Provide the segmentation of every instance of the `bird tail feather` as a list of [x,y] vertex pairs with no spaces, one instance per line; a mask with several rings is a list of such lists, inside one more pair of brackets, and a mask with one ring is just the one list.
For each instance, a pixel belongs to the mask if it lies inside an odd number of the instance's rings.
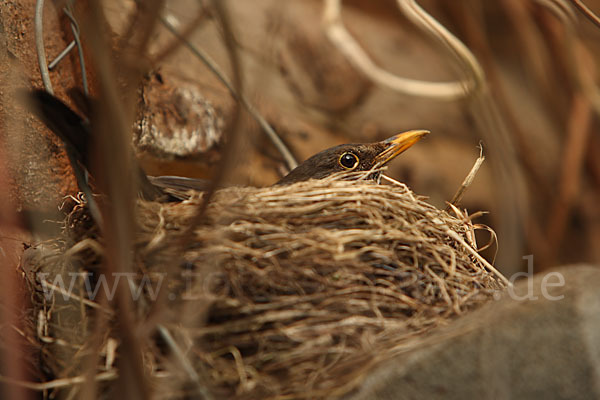
[[24,95],[34,115],[35,115],[74,152],[79,162],[84,166],[89,169],[89,158],[88,156],[91,137],[90,129],[88,120],[81,117],[72,110],[63,102],[48,92],[41,90],[34,90],[32,91],[27,91]]

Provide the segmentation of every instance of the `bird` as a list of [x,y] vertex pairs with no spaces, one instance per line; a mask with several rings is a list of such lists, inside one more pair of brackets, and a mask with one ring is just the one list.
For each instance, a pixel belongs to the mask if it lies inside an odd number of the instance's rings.
[[[428,134],[429,130],[410,130],[395,135],[384,140],[372,143],[361,143],[343,144],[326,149],[312,156],[300,164],[277,182],[273,186],[288,185],[313,179],[323,179],[335,173],[346,171],[367,171],[383,167]],[[90,171],[90,147],[92,139],[92,130],[89,120],[81,117],[62,101],[44,90],[34,89],[23,94],[33,114],[43,122],[53,133],[57,135],[74,156],[79,165],[73,165],[74,169],[82,167]],[[163,176],[155,177],[146,175],[142,168],[136,163],[137,174],[140,178],[140,196],[146,200],[157,200],[161,198],[172,201],[183,200],[179,194],[190,190],[203,191],[208,187],[207,181],[199,179],[171,176]],[[368,176],[376,181],[381,174],[380,170]]]
[[[284,185],[312,179],[322,179],[338,172],[367,171],[384,166],[413,145],[430,132],[426,130],[410,130],[393,136],[382,141],[364,144],[343,144],[326,149],[312,156],[303,162],[278,181],[275,185]],[[376,180],[381,172],[380,170],[369,177]]]

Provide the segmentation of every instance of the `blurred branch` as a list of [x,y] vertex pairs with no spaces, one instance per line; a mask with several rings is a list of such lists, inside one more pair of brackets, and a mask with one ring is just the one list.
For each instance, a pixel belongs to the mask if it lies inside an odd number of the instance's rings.
[[584,58],[584,56],[589,56],[589,52],[581,43],[579,39],[575,28],[577,20],[573,10],[569,3],[565,0],[534,0],[538,3],[548,8],[563,25],[565,32],[566,42],[565,47],[570,60],[566,64],[569,69],[571,74],[579,88],[591,103],[594,108],[596,113],[600,115],[600,92],[593,75],[595,68],[592,57]]
[[[136,196],[134,171],[136,171],[131,152],[131,128],[133,121],[135,91],[123,91],[122,86],[138,88],[142,72],[138,64],[133,65],[120,58],[120,64],[115,65],[115,55],[112,50],[103,7],[100,1],[90,1],[87,17],[82,26],[85,30],[87,42],[91,50],[97,73],[99,98],[97,113],[93,122],[94,136],[97,140],[94,147],[98,170],[95,176],[101,189],[107,196],[107,201],[103,206],[105,247],[106,251],[101,270],[115,287],[115,297],[113,305],[118,310],[114,323],[122,351],[119,355],[119,370],[123,372],[117,379],[117,388],[123,397],[134,399],[148,399],[149,393],[142,357],[143,337],[136,335],[133,302],[129,288],[124,281],[114,279],[115,273],[126,273],[132,271],[134,234],[136,230],[134,203]],[[155,25],[162,0],[150,0],[138,12],[136,33],[150,32]],[[148,40],[134,37],[129,43],[130,48],[135,54],[147,51]],[[99,349],[94,347],[89,354],[90,366],[88,370],[91,377]],[[108,322],[101,316],[97,324],[104,328]],[[105,333],[100,328],[98,338]]]
[[[545,44],[544,38],[539,28],[536,24],[534,16],[531,10],[531,4],[520,0],[501,0],[500,3],[507,13],[517,36],[520,40],[516,45],[520,47],[523,54],[529,55],[523,58],[522,62],[527,64],[531,72],[529,77],[534,80],[543,91],[545,100],[550,103],[557,99],[551,95],[555,90],[556,86],[549,74],[550,70],[554,67],[551,57]],[[492,63],[488,62],[487,68]],[[489,73],[489,67],[485,70]],[[550,106],[556,106],[552,102]],[[479,27],[483,26],[480,22]]]
[[[477,79],[465,81],[447,82],[434,82],[415,80],[398,76],[380,68],[373,62],[343,25],[341,17],[341,0],[324,0],[324,5],[322,18],[325,32],[330,41],[342,52],[353,65],[375,83],[380,85],[408,95],[433,98],[443,100],[455,100],[468,96],[477,86]],[[427,29],[441,29],[445,38],[451,43],[460,42],[436,22],[434,28],[427,24]],[[411,5],[404,5],[405,2],[399,0],[399,4],[402,8],[409,7],[408,13],[420,22],[422,17],[418,17],[413,13]],[[426,23],[431,24],[430,20],[434,20],[426,14],[429,18]],[[461,51],[467,51],[463,44]]]
[[[228,13],[224,5],[217,0],[212,1],[217,17],[223,31],[223,36],[225,44],[232,66],[233,83],[230,82],[211,59],[189,42],[183,39],[186,46],[210,68],[230,91],[234,98],[239,99],[243,99],[243,83],[239,55],[236,48],[231,27]],[[211,199],[224,178],[227,171],[230,167],[230,161],[233,156],[237,137],[239,132],[240,116],[240,103],[249,105],[249,103],[240,102],[236,102],[233,114],[232,122],[229,127],[227,137],[228,141],[227,146],[223,149],[220,164],[211,180],[210,185],[203,197],[202,204],[196,212],[182,237],[181,246],[182,250],[186,248],[188,241],[193,240],[193,233],[196,226],[200,224]],[[172,33],[178,37],[179,33],[164,17],[161,17],[161,21]]]
[[591,10],[580,0],[571,0],[571,1],[588,19],[590,21],[595,25],[600,28],[600,18]]
[[136,7],[135,11],[131,15],[127,24],[127,29],[120,37],[115,47],[121,51],[128,49],[133,51],[134,58],[129,66],[137,67],[139,65],[145,66],[140,62],[147,57],[149,44],[153,36],[152,34],[164,7],[165,0],[148,0],[144,1],[138,0],[134,0]]
[[[489,84],[494,92],[494,97],[502,114],[506,121],[509,131],[516,142],[515,149],[524,168],[531,175],[528,183],[535,185],[538,190],[549,191],[544,184],[544,176],[540,170],[542,165],[528,140],[528,135],[523,131],[520,121],[515,115],[514,103],[508,99],[506,87],[503,83],[498,65],[494,60],[494,56],[485,29],[485,23],[483,11],[480,7],[475,13],[462,2],[447,6],[448,12],[452,12],[462,29],[465,40],[473,51],[477,53],[485,69]],[[534,47],[524,46],[524,51],[528,54],[534,54],[542,60],[550,59],[549,55],[540,48],[542,44],[535,40],[530,44]],[[515,24],[516,30],[520,24],[533,25],[533,20],[522,15],[515,16],[513,12],[509,11],[513,18],[517,17]],[[505,5],[519,7],[521,3],[517,0],[505,0]],[[530,34],[535,27],[531,26],[520,36]],[[548,85],[552,82],[548,77]],[[555,87],[548,87],[550,91]]]
[[215,61],[211,59],[208,55],[188,41],[186,37],[179,33],[176,28],[161,16],[160,21],[169,31],[185,44],[188,49],[209,68],[226,87],[234,98],[240,102],[261,127],[278,150],[282,155],[289,169],[294,169],[298,164],[294,157],[285,144],[266,120],[254,107],[241,92],[236,90],[229,80],[221,70]]
[[575,12],[567,1],[568,0],[533,0],[533,1],[546,8],[559,17],[566,24],[574,27],[577,23],[577,17]]
[[547,232],[550,249],[556,250],[559,246],[565,232],[568,219],[575,200],[579,191],[585,157],[585,152],[590,134],[592,118],[591,109],[588,99],[580,94],[576,94],[572,100],[570,118],[568,125],[566,142],[563,147],[564,149],[558,188],[558,192],[554,197]]
[[134,45],[135,47],[135,54],[141,57],[146,57],[149,52],[149,48],[155,27],[158,23],[164,8],[165,0],[161,0],[143,1],[137,0],[136,3],[139,8],[139,12],[137,14],[143,17],[135,29],[137,36],[138,43]]
[[[227,144],[222,153],[220,164],[215,173],[208,189],[204,194],[200,207],[196,210],[178,244],[183,252],[188,247],[188,243],[196,239],[194,230],[201,222],[212,198],[225,176],[231,165],[231,160],[235,154],[236,146],[236,140],[239,135],[240,129],[241,112],[240,103],[254,116],[258,116],[262,121],[262,117],[257,112],[253,113],[250,104],[243,95],[243,83],[239,55],[236,48],[228,12],[226,6],[218,0],[213,0],[212,4],[216,12],[217,19],[222,29],[225,46],[228,53],[232,68],[232,84],[220,71],[215,63],[183,37],[181,37],[177,31],[162,15],[160,21],[214,72],[222,82],[230,91],[233,97],[240,101],[235,103],[232,121],[228,128]],[[199,375],[190,363],[172,337],[169,331],[159,324],[158,329],[162,337],[170,346],[175,357],[184,370],[196,385],[203,398],[210,398],[202,386]],[[288,150],[282,143],[283,149]],[[292,156],[291,161],[296,163]],[[279,137],[275,135],[279,141]]]
[[408,19],[421,28],[435,39],[441,42],[450,52],[455,57],[459,63],[469,71],[469,79],[466,83],[466,89],[470,92],[480,89],[485,85],[485,73],[477,60],[473,54],[465,45],[434,18],[418,5],[415,0],[397,0],[398,6]]
[[[168,57],[178,49],[185,43],[190,43],[189,38],[193,32],[199,28],[206,16],[205,8],[200,9],[195,18],[182,29],[180,33],[178,30],[172,42],[164,46],[164,47],[154,58],[152,62],[153,64],[157,64]],[[161,15],[161,23],[163,24],[168,19]],[[164,26],[172,32],[170,28],[166,25]]]

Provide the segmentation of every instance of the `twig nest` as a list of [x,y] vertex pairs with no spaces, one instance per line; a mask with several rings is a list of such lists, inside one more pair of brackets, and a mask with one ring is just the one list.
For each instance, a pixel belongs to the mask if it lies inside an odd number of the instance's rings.
[[[381,185],[371,181],[347,181],[334,178],[279,187],[259,188],[226,188],[217,192],[196,227],[189,225],[201,208],[204,194],[195,194],[182,203],[139,202],[135,258],[136,274],[132,288],[143,288],[141,297],[134,302],[142,324],[149,314],[172,336],[175,344],[167,345],[162,340],[145,342],[145,363],[150,375],[160,383],[160,397],[171,398],[194,394],[197,387],[188,383],[195,378],[182,365],[191,365],[198,375],[196,383],[217,395],[251,398],[282,397],[330,398],[343,395],[357,385],[374,364],[410,348],[412,342],[429,330],[491,298],[504,284],[473,252],[473,227],[467,218],[456,218],[424,202],[403,185]],[[89,243],[103,244],[90,225],[77,223],[88,217],[81,207],[71,214],[67,230],[78,239],[67,247],[81,246],[67,257],[47,258],[53,262],[39,267],[46,272],[65,270],[57,265],[78,258],[78,268],[99,273],[100,251]],[[47,318],[46,336],[81,330],[81,326],[62,327],[56,312]],[[86,293],[78,292],[78,297],[66,301],[79,311]],[[92,330],[82,337],[82,347],[99,338]],[[48,312],[48,301],[36,305],[39,312]],[[85,304],[83,318],[89,318],[94,308]],[[104,346],[114,335],[103,334]],[[64,376],[64,370],[53,370],[57,376]]]

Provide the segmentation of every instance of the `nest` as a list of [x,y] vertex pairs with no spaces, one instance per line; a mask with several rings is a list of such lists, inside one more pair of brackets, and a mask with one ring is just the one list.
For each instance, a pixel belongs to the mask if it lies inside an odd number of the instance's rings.
[[[330,398],[342,396],[357,386],[373,366],[410,348],[413,342],[433,329],[488,300],[505,286],[498,274],[475,250],[473,226],[468,218],[459,214],[455,217],[424,202],[402,184],[382,185],[369,181],[346,181],[333,178],[285,186],[264,188],[228,188],[217,191],[198,226],[190,227],[204,196],[197,193],[181,203],[137,202],[138,227],[134,255],[135,275],[129,275],[137,324],[152,333],[142,345],[144,367],[156,398],[187,398],[200,392],[207,397],[258,398]],[[44,364],[51,378],[76,378],[90,366],[90,353],[99,351],[95,378],[104,382],[103,390],[109,390],[119,373],[116,361],[124,348],[115,331],[95,329],[99,315],[108,318],[109,329],[116,313],[111,302],[94,299],[89,290],[101,281],[103,241],[83,204],[76,206],[66,220],[64,237],[50,244],[51,251],[26,269],[34,303],[33,315]],[[62,275],[77,276],[70,290],[61,290],[55,278]]]

